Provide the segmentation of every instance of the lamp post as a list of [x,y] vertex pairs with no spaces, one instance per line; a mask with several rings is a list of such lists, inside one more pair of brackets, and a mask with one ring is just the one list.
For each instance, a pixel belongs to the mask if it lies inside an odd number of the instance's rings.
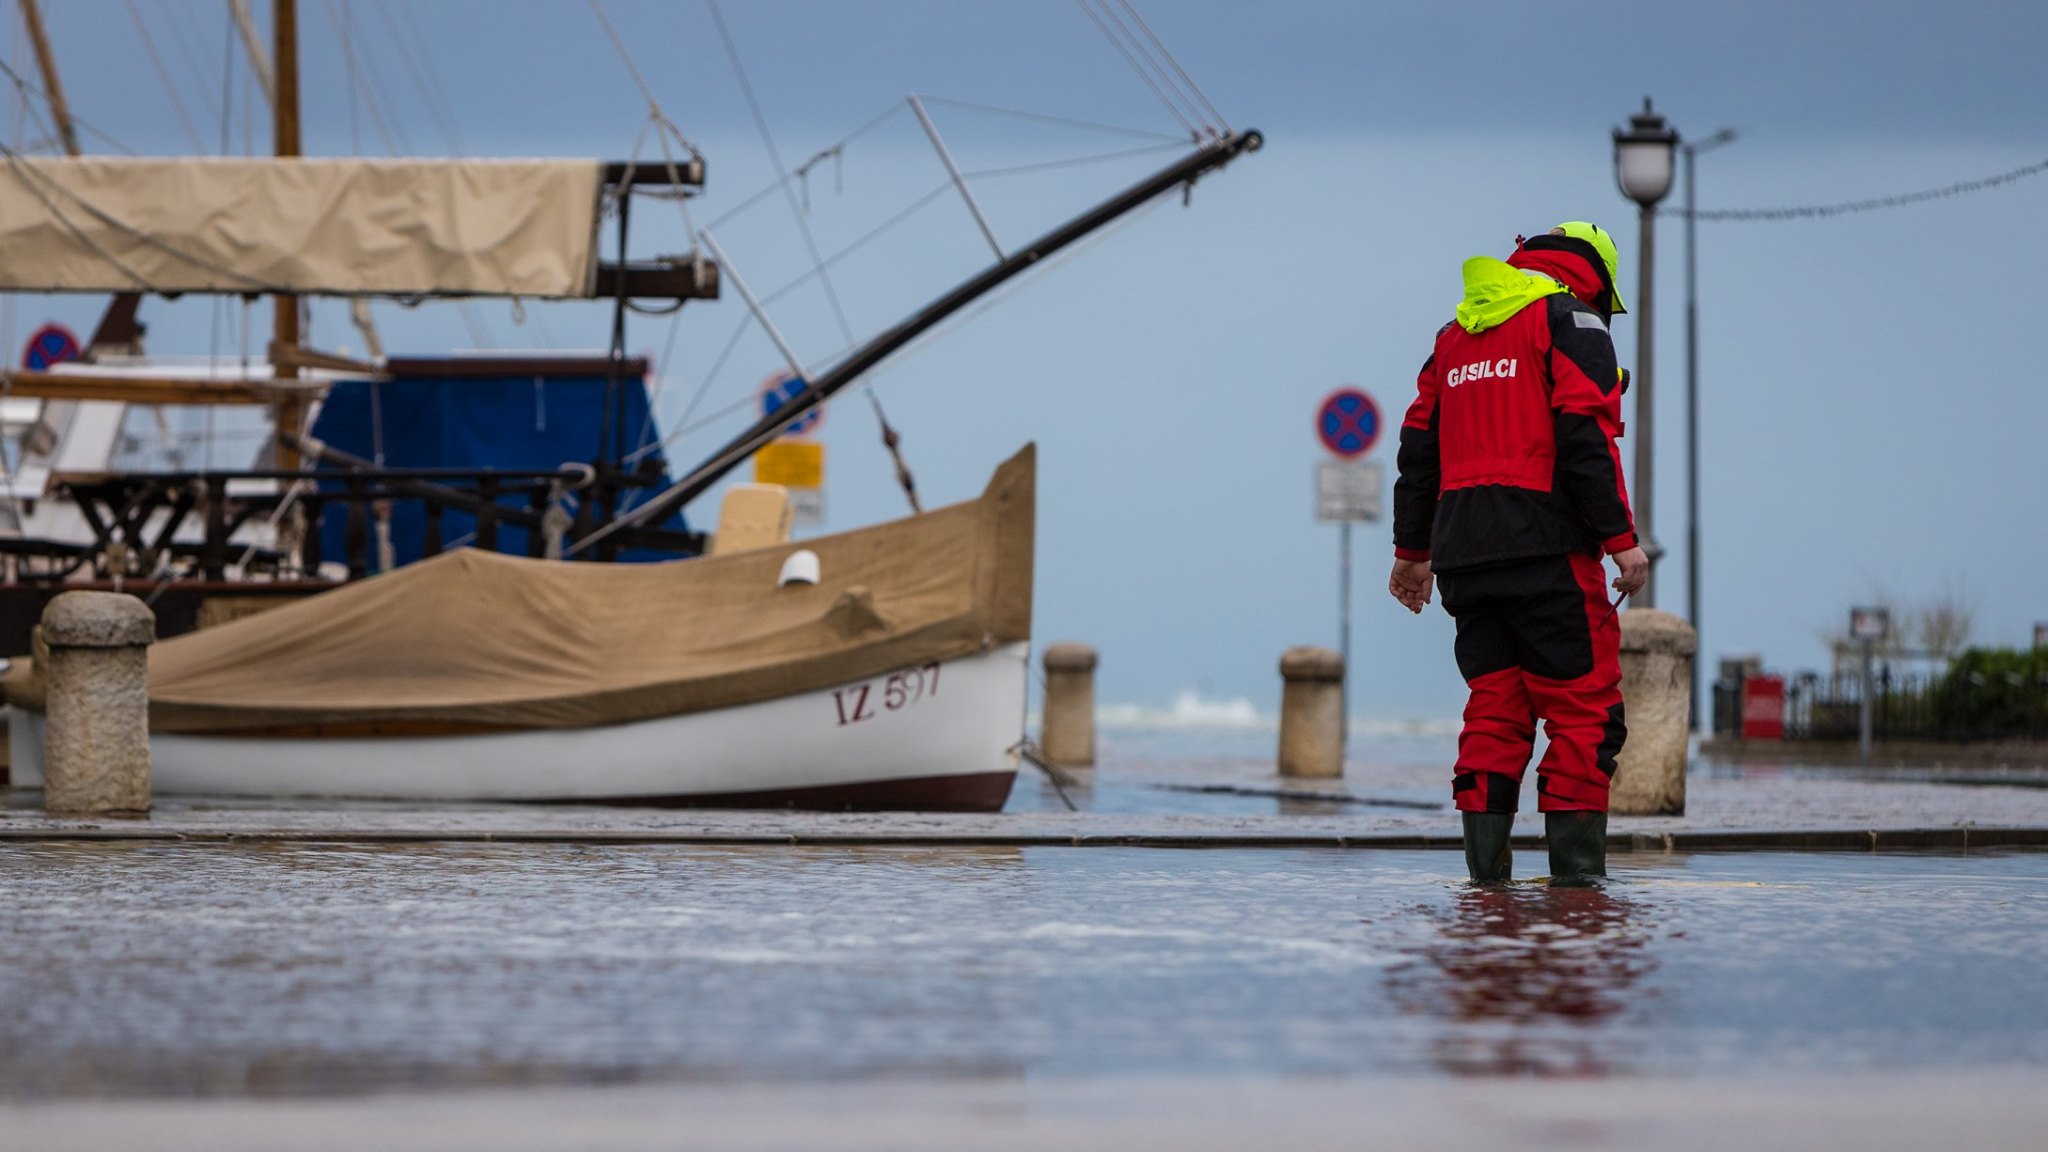
[[1670,191],[1674,175],[1674,154],[1680,138],[1653,109],[1647,96],[1641,112],[1631,116],[1628,129],[1613,131],[1617,182],[1623,194],[1638,204],[1640,211],[1639,285],[1634,304],[1637,333],[1637,365],[1633,379],[1636,396],[1635,504],[1638,534],[1650,560],[1650,575],[1636,599],[1641,606],[1654,607],[1656,566],[1662,552],[1653,532],[1653,461],[1654,233],[1655,207]]
[[[1687,566],[1688,618],[1697,633],[1702,628],[1698,450],[1699,434],[1698,328],[1696,265],[1696,205],[1694,172],[1696,155],[1732,142],[1737,136],[1733,128],[1722,128],[1701,141],[1683,143],[1685,199],[1687,412]],[[1699,657],[1697,646],[1692,657],[1695,697],[1691,728],[1699,731],[1698,687],[1699,683]]]

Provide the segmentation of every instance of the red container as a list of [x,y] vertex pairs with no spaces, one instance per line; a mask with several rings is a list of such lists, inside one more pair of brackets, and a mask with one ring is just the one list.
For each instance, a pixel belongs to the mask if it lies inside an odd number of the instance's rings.
[[1743,679],[1743,698],[1741,735],[1744,740],[1780,740],[1784,739],[1785,682],[1782,676],[1750,676]]

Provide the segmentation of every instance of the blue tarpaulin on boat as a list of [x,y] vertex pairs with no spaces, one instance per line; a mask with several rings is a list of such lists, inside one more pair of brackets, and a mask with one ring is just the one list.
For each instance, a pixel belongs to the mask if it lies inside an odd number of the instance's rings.
[[[387,469],[426,468],[553,470],[566,463],[588,463],[598,458],[607,394],[606,377],[601,373],[580,375],[534,375],[395,376],[383,382],[341,381],[332,385],[311,433],[323,443],[366,460],[377,459],[379,445],[373,422],[381,415],[381,455]],[[398,564],[421,558],[426,516],[420,500],[401,500],[391,507],[392,535]],[[647,418],[648,396],[643,379],[631,374],[621,382],[627,443],[636,447],[652,442],[659,435]],[[327,561],[347,559],[346,509],[334,505],[323,517],[321,546]],[[475,529],[474,516],[450,509],[443,514],[443,545],[452,546]],[[497,552],[527,555],[530,539],[524,526],[499,523]],[[675,559],[675,554],[642,550],[622,553],[622,560]],[[687,527],[680,511],[657,527],[681,532]],[[662,465],[663,485],[668,483],[666,464],[658,448],[649,456]],[[506,507],[525,507],[525,501],[506,498]],[[640,497],[661,489],[642,489]]]

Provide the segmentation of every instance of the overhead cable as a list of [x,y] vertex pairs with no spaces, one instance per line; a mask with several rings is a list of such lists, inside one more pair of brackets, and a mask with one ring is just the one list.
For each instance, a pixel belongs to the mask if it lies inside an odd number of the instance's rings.
[[[1690,214],[1695,220],[1725,222],[1773,222],[1804,219],[1820,219],[1905,206],[1958,196],[2003,186],[2048,171],[2048,159],[1985,178],[1962,181],[1934,189],[1820,205],[1781,208],[1696,210]],[[1688,215],[1683,209],[1660,209],[1658,214],[1682,218]]]

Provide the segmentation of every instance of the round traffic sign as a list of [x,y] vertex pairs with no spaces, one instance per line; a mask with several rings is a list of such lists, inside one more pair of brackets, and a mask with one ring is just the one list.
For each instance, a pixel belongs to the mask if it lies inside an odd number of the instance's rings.
[[1367,393],[1354,387],[1344,387],[1332,392],[1319,406],[1316,423],[1318,437],[1324,447],[1338,457],[1347,459],[1359,457],[1370,451],[1377,441],[1380,430],[1380,416],[1376,404]]
[[62,325],[52,323],[43,325],[32,334],[24,348],[22,362],[24,369],[31,371],[44,371],[54,365],[78,359],[81,353],[81,347],[75,335]]
[[[761,384],[761,409],[763,416],[772,416],[796,399],[808,386],[804,380],[790,372],[781,372],[768,376]],[[799,436],[811,433],[821,424],[825,407],[818,404],[782,431],[782,435]]]

